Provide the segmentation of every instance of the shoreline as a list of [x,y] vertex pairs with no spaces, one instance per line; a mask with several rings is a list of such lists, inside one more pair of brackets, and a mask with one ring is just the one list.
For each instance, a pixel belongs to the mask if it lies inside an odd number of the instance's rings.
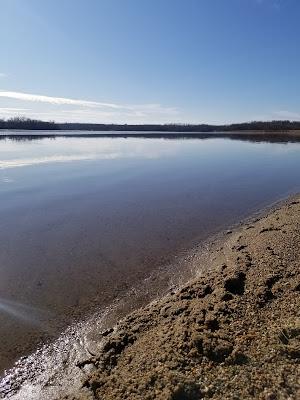
[[[89,324],[80,326],[70,327],[68,332],[62,336],[60,344],[56,342],[56,347],[40,349],[35,355],[20,360],[15,371],[11,370],[1,383],[0,393],[12,399],[30,398],[37,399],[41,396],[46,399],[59,398],[70,393],[66,390],[71,380],[74,391],[78,398],[87,399],[91,398],[91,388],[97,385],[97,390],[93,394],[94,398],[98,398],[98,391],[106,398],[141,398],[139,394],[134,392],[130,383],[126,383],[127,390],[130,395],[126,397],[123,392],[115,392],[109,383],[112,375],[118,376],[124,372],[124,366],[118,367],[127,352],[132,352],[132,347],[136,347],[133,358],[137,356],[141,357],[145,349],[139,342],[144,340],[153,328],[152,323],[143,323],[144,327],[134,333],[132,329],[137,320],[150,319],[149,314],[157,325],[156,329],[163,329],[161,325],[169,322],[171,331],[178,318],[182,318],[186,310],[176,313],[181,307],[181,303],[175,307],[174,315],[161,317],[160,311],[170,303],[170,298],[177,302],[180,292],[191,285],[195,285],[195,280],[208,278],[212,273],[220,277],[220,249],[230,240],[234,237],[239,237],[241,232],[253,230],[246,228],[252,225],[259,224],[262,219],[268,219],[277,212],[281,213],[290,208],[289,204],[299,201],[299,194],[275,203],[251,216],[227,231],[215,235],[201,248],[197,254],[183,255],[183,261],[190,265],[190,271],[180,280],[180,262],[178,263],[177,278],[177,283],[170,285],[170,277],[167,270],[161,287],[155,283],[150,287],[163,291],[156,295],[148,293],[148,298],[151,302],[148,306],[132,312],[139,304],[135,301],[135,307],[126,309],[127,305],[121,301],[114,304],[115,310],[123,308],[123,314],[130,314],[124,319],[119,321],[112,332],[103,330],[113,325],[113,309],[108,309],[101,315],[96,316]],[[157,392],[157,396],[153,397],[154,391],[144,390],[148,397],[143,398],[170,398],[172,390],[178,386],[184,388],[186,383],[177,381],[170,387],[169,383],[165,382],[170,393]],[[147,303],[147,295],[143,297],[143,293],[149,282],[144,282],[144,286],[139,289],[142,295],[141,305]],[[19,372],[29,367],[35,369],[31,376]],[[133,343],[122,340],[120,335],[134,337]],[[126,343],[120,352],[116,351],[117,343]],[[188,390],[200,390],[198,386],[187,384]],[[56,364],[57,368],[54,375],[48,370]],[[106,377],[105,383],[98,384],[101,375]],[[102,364],[108,363],[99,376],[99,369]],[[140,382],[144,382],[146,378],[143,374],[138,377]],[[75,344],[83,339],[86,343],[81,343],[76,350]],[[170,369],[167,374],[163,373],[162,380],[170,375]],[[116,361],[116,366],[111,366],[112,358]],[[188,299],[180,299],[181,302],[189,303]],[[220,305],[220,299],[215,299],[215,304]],[[235,266],[229,267],[233,275]],[[166,289],[168,285],[172,287],[171,292]],[[103,394],[101,391],[105,386],[107,391]],[[194,280],[193,284],[184,282]],[[69,355],[70,346],[74,348]],[[82,390],[82,381],[86,382]],[[211,295],[219,290],[214,289]],[[124,376],[120,382],[122,387]],[[53,361],[53,356],[59,358]],[[211,359],[209,363],[215,363]],[[131,379],[137,379],[132,375]],[[46,384],[49,380],[52,384]],[[275,234],[280,231],[274,230]],[[235,301],[235,298],[228,301]],[[298,207],[296,202],[294,207]],[[37,363],[38,358],[41,362]]]
[[208,131],[163,131],[155,130],[151,131],[127,130],[89,130],[75,129],[65,130],[59,129],[47,130],[9,129],[0,129],[0,138],[33,137],[31,136],[38,137],[154,137],[178,137],[176,138],[185,137],[208,137],[235,137],[252,136],[257,137],[261,136],[272,137],[272,136],[286,138],[293,137],[295,138],[300,137],[300,130],[238,130],[228,131],[224,130]]

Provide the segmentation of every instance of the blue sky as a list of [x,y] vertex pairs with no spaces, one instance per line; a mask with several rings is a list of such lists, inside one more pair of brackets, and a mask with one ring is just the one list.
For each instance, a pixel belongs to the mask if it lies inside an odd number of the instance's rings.
[[23,115],[46,120],[130,123],[165,123],[169,122],[218,123],[259,119],[285,119],[300,120],[300,0],[0,0],[0,117]]

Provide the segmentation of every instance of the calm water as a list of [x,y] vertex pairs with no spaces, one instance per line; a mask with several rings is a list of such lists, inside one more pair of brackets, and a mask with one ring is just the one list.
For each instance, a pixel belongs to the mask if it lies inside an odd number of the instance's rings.
[[0,277],[0,369],[11,365],[12,359],[31,348],[28,343],[56,334],[69,321],[96,306],[108,304],[112,299],[146,276],[156,267],[170,260],[177,251],[191,246],[211,233],[237,222],[254,211],[289,194],[300,190],[300,143],[240,141],[223,138],[199,139],[127,138],[60,137],[28,140],[13,140],[8,138],[0,140]]

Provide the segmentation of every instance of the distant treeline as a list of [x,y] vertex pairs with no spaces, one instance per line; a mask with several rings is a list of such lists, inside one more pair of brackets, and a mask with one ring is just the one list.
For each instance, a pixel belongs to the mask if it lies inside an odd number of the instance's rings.
[[219,132],[223,131],[227,132],[242,131],[281,131],[300,130],[300,121],[279,120],[269,121],[256,121],[223,125],[195,124],[105,124],[83,123],[64,123],[48,122],[20,117],[4,120],[0,120],[0,129],[13,129],[36,130],[75,130],[98,131],[131,131],[154,132]]
[[13,118],[5,120],[4,119],[0,119],[0,129],[12,129],[23,130],[21,129],[28,130],[53,130],[60,129],[55,122],[47,122],[39,120],[29,119],[30,118],[16,117],[18,118]]

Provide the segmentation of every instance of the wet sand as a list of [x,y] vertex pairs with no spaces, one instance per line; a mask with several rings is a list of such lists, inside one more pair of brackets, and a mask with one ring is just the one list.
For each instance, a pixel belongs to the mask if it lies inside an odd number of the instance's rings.
[[[37,353],[20,361],[15,370],[11,371],[1,383],[1,393],[8,398],[19,399],[29,398],[34,399],[89,399],[195,399],[203,398],[222,399],[298,399],[300,394],[300,372],[299,368],[300,350],[300,283],[299,279],[300,225],[300,196],[293,198],[258,217],[213,238],[205,246],[183,255],[173,276],[167,268],[161,271],[161,280],[154,276],[147,281],[136,291],[129,292],[127,298],[119,299],[108,309],[84,324],[71,327],[60,339],[51,346],[41,348]],[[116,319],[150,300],[157,298],[148,305],[130,314],[114,326]],[[173,286],[163,298],[159,299],[159,295],[166,292],[169,285]]]

